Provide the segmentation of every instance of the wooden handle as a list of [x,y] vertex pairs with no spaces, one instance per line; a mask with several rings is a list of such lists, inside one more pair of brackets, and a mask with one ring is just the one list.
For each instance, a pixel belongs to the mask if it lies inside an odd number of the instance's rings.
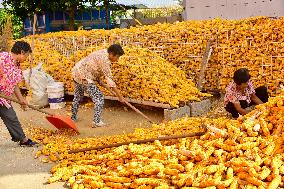
[[55,115],[45,110],[39,108],[31,105],[27,105],[28,107],[41,113],[42,113],[46,114],[50,116],[54,116]]
[[[53,116],[53,114],[47,111],[41,109],[37,107],[31,105],[27,105],[28,107],[39,112],[52,116]],[[0,98],[2,98],[16,103],[22,105],[21,102],[11,97],[6,96],[0,93]]]
[[[35,34],[36,26],[37,19],[37,15],[35,13],[34,15],[33,24],[32,38],[32,42],[31,46],[32,50],[33,53],[34,52],[35,40],[35,36],[34,38]],[[34,60],[34,54],[32,53],[31,54],[30,69],[29,74],[28,83],[30,86],[30,82],[32,73],[32,68]]]
[[[125,104],[135,111],[135,112],[139,114],[149,121],[150,123],[154,123],[149,117],[144,114],[139,110],[129,103],[130,102],[125,101]],[[109,91],[114,95],[116,95],[109,87],[102,82],[98,83]]]
[[139,114],[146,119],[151,123],[153,124],[154,123],[149,117],[144,114],[139,110],[132,105],[128,102],[126,100],[125,104],[127,105],[137,113]]
[[205,52],[204,52],[201,65],[200,74],[197,84],[197,88],[200,90],[201,90],[203,86],[203,82],[205,75],[206,68],[212,52],[211,51],[210,52],[213,41],[213,39],[209,39],[206,46]]
[[176,139],[183,138],[199,136],[205,135],[206,131],[203,132],[198,132],[187,134],[173,136],[169,136],[154,138],[142,140],[132,141],[119,143],[106,145],[102,146],[100,146],[89,148],[73,150],[71,150],[68,152],[69,154],[73,153],[86,152],[86,151],[99,150],[107,148],[118,147],[124,145],[128,145],[132,143],[135,144],[140,144],[144,143],[153,142],[157,140],[161,141],[166,140]]
[[[138,104],[146,106],[150,106],[164,109],[172,109],[173,107],[168,104],[159,103],[151,101],[139,100],[137,99],[125,98],[126,101],[130,103]],[[112,96],[105,96],[105,99],[112,100],[117,100],[115,101],[119,100],[118,97]],[[74,95],[73,93],[72,95]]]

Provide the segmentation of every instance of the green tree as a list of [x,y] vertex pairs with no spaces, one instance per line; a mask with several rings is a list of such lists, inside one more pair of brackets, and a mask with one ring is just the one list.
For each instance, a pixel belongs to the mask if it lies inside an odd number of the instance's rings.
[[[114,20],[116,16],[121,16],[126,14],[126,9],[130,7],[128,6],[122,5],[117,3],[116,0],[90,0],[90,2],[93,8],[103,9],[106,10],[106,25],[108,30],[109,28],[109,20]],[[110,15],[109,16],[109,12],[110,10],[112,14]]]
[[68,0],[51,0],[50,2],[49,0],[49,5],[50,9],[54,10],[58,10],[67,11],[67,12],[69,15],[70,26],[70,30],[74,30],[75,28],[75,14],[77,10],[82,11],[89,7],[88,5],[91,5],[92,8],[102,8],[106,10],[106,21],[107,29],[109,26],[109,21],[110,17],[109,12],[112,8],[116,2],[116,0]]
[[86,8],[86,4],[90,1],[88,0],[52,0],[48,2],[49,9],[52,10],[56,10],[65,11],[68,13],[69,17],[69,29],[72,31],[76,30],[75,29],[75,15],[78,10],[81,11],[82,11]]
[[23,23],[21,19],[17,16],[10,13],[12,11],[8,12],[8,11],[4,9],[0,9],[0,25],[2,29],[4,25],[4,24],[6,21],[8,17],[10,17],[12,21],[13,29],[13,38],[16,39],[21,37],[22,35],[23,27]]
[[[45,11],[49,9],[48,2],[50,1],[44,0],[7,0],[3,0],[3,4],[6,9],[6,10],[19,17],[23,20],[24,19],[27,17],[31,17],[34,14],[41,11]],[[12,7],[10,8],[7,7]]]
[[[75,30],[75,13],[78,11],[83,11],[88,5],[89,4],[94,8],[102,7],[106,10],[110,10],[114,7],[118,7],[116,4],[116,0],[3,0],[3,5],[6,7],[10,7],[13,9],[6,9],[8,10],[14,15],[16,15],[22,19],[22,20],[33,15],[42,11],[55,11],[57,10],[62,11],[66,11],[69,15],[69,24],[70,30]],[[106,23],[108,27],[109,25],[108,21],[110,17],[109,13],[107,11],[106,18]]]
[[30,17],[36,13],[38,13],[42,11],[54,11],[58,10],[61,11],[65,11],[69,14],[70,20],[70,30],[74,30],[75,28],[75,14],[77,10],[82,10],[86,7],[86,3],[90,0],[4,0],[2,4],[6,7],[12,7],[11,12],[16,15],[20,17],[23,21],[26,17]]

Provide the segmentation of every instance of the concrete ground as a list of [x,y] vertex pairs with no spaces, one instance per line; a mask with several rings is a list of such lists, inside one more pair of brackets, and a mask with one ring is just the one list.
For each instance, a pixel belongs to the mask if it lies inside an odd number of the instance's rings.
[[[34,155],[37,150],[37,147],[20,147],[15,143],[10,140],[10,136],[4,124],[1,121],[0,126],[0,189],[52,189],[69,188],[63,184],[65,183],[46,184],[47,179],[49,176],[49,171],[53,164],[45,164],[34,158]],[[131,110],[116,103],[107,102],[103,114],[103,118],[110,126],[103,128],[91,128],[92,118],[93,111],[91,107],[85,107],[80,109],[79,116],[79,120],[77,124],[81,134],[80,137],[98,136],[119,134],[132,132],[136,127],[150,127],[151,125],[142,117]],[[26,111],[22,111],[18,105],[13,105],[24,128],[31,127],[43,127],[49,129],[55,129],[46,120],[44,114],[30,110]],[[152,110],[144,110],[142,111],[155,122],[160,123],[163,119],[163,111],[154,109]],[[70,106],[66,108],[55,111],[47,109],[48,111],[59,114],[66,115],[70,115]]]

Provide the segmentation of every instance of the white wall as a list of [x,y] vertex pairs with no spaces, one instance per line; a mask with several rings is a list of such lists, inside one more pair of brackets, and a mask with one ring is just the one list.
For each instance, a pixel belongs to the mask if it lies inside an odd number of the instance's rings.
[[218,17],[225,19],[236,19],[245,18],[253,16],[269,16],[271,17],[284,16],[284,0],[184,0],[183,4],[184,4],[185,8],[184,19],[186,20],[190,20],[194,19],[195,20],[212,19]]
[[0,0],[0,8],[3,8],[3,4],[2,6],[3,0]]

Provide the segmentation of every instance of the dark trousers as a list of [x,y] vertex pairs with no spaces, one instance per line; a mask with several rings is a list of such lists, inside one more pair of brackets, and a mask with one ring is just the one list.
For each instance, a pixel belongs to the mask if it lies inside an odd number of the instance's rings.
[[8,109],[6,106],[0,105],[0,116],[8,130],[12,138],[12,141],[16,142],[20,142],[20,141],[24,140],[25,136],[25,135],[22,128],[17,116],[16,113],[12,107]]
[[[267,88],[263,86],[255,89],[256,95],[260,100],[264,103],[268,102],[269,94],[268,96]],[[225,108],[227,112],[231,113],[233,118],[238,118],[239,116],[239,114],[235,107],[233,103],[229,102],[226,106]],[[240,100],[240,104],[243,109],[245,109],[256,104],[254,102],[251,102],[250,104],[243,100]]]

